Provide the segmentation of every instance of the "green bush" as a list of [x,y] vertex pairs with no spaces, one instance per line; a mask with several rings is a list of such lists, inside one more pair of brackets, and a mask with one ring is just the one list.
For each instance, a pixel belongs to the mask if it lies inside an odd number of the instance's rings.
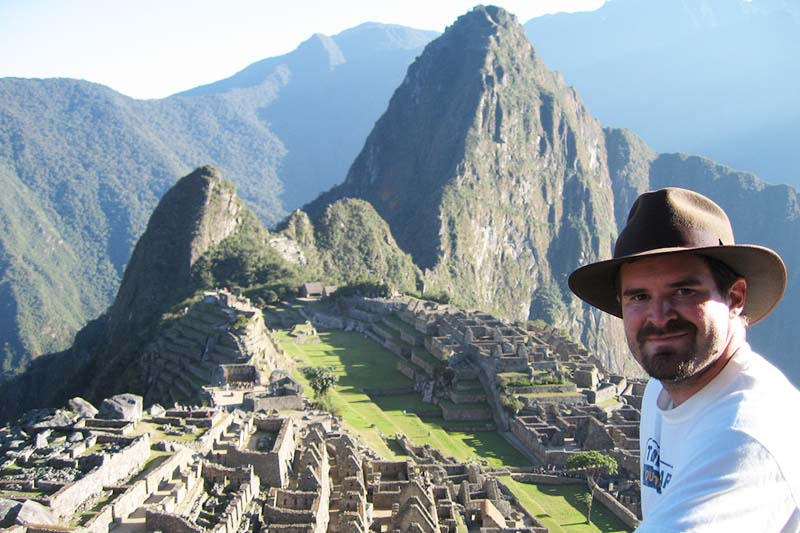
[[524,406],[523,402],[516,397],[512,395],[508,394],[502,394],[500,397],[500,401],[501,405],[505,411],[512,415],[515,415],[521,411]]
[[388,284],[382,282],[368,281],[361,281],[352,283],[339,287],[331,298],[354,296],[375,297],[387,297],[391,296],[391,290]]
[[516,378],[507,381],[503,384],[507,387],[515,388],[516,387],[528,387],[534,385],[530,378]]
[[335,404],[330,396],[325,395],[317,399],[314,403],[314,405],[316,408],[329,413],[334,416],[341,416],[341,410],[338,405]]

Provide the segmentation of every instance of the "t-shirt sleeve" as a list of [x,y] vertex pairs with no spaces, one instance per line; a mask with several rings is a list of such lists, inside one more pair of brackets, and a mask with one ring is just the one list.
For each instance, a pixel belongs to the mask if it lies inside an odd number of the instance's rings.
[[640,533],[682,532],[783,531],[786,525],[793,522],[797,514],[797,505],[793,498],[784,474],[770,453],[759,443],[741,431],[728,431],[714,439],[707,439],[688,460],[672,480],[669,489],[659,496],[659,501],[636,531]]

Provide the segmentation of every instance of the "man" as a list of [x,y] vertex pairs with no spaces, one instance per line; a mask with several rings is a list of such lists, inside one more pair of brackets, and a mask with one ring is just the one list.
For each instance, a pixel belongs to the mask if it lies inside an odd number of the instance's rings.
[[642,514],[641,532],[716,531],[725,532],[800,531],[800,468],[797,425],[800,394],[776,368],[751,350],[745,339],[746,327],[763,319],[776,307],[786,287],[786,269],[779,255],[762,246],[735,244],[732,227],[724,211],[708,198],[686,189],[669,188],[641,195],[634,204],[616,244],[613,259],[584,266],[571,274],[568,284],[575,294],[599,309],[622,318],[628,344],[636,360],[651,377],[643,399],[640,431]]

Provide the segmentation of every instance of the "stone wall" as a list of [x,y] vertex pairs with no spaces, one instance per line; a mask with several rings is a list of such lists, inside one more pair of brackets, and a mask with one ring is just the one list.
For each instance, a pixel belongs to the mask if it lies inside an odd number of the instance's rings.
[[257,367],[251,364],[220,364],[215,371],[213,379],[216,386],[225,386],[226,384],[247,383],[251,383],[255,385],[260,385],[260,376]]
[[178,515],[163,511],[156,511],[149,508],[146,512],[145,524],[147,533],[152,533],[156,531],[175,533],[204,533],[204,529],[192,523],[186,519]]
[[[107,533],[114,518],[111,505],[106,505],[83,526],[77,529],[82,533]],[[32,529],[28,527],[28,532],[32,532]]]
[[639,525],[640,522],[634,514],[610,494],[597,485],[594,495],[596,499],[627,526],[635,530]]
[[392,509],[392,505],[398,501],[401,491],[386,491],[374,492],[372,496],[372,502],[375,509],[384,510]]
[[529,368],[527,358],[515,357],[497,357],[496,367],[498,372],[527,372]]
[[478,407],[467,407],[457,404],[451,404],[447,402],[443,402],[439,404],[441,408],[443,417],[445,421],[463,421],[484,420],[492,418],[492,413],[488,403]]
[[181,448],[174,454],[160,465],[151,471],[145,477],[146,493],[155,493],[163,480],[171,478],[174,473],[182,468],[191,461],[193,453],[191,449],[185,448]]
[[[295,438],[295,430],[294,423],[288,418],[280,419],[280,428],[274,446],[270,453],[275,454],[279,469],[264,481],[276,486],[285,487],[288,482],[289,471],[291,463],[294,458],[294,452],[296,447]],[[256,418],[256,424],[259,428],[260,420]]]
[[514,480],[525,483],[533,484],[562,485],[575,484],[577,479],[555,475],[531,473],[512,473],[511,476]]
[[303,409],[304,404],[302,396],[295,394],[291,394],[284,396],[270,396],[266,394],[260,394],[249,392],[244,395],[244,400],[242,403],[242,408],[247,411],[270,411],[274,409],[282,410],[291,409],[298,411]]
[[123,519],[129,515],[142,505],[149,495],[147,488],[147,484],[144,480],[140,480],[127,488],[127,490],[115,498],[110,506],[113,511],[113,518],[119,520]]
[[532,452],[537,459],[543,464],[549,465],[562,466],[566,463],[569,453],[560,449],[549,449],[540,443],[538,435],[533,429],[528,427],[516,416],[510,423],[510,430],[513,435],[517,437],[528,450]]
[[559,395],[547,396],[535,396],[537,397],[521,396],[520,398],[528,409],[534,409],[536,403],[545,404],[561,404],[571,406],[578,405],[587,401],[586,397],[582,394],[575,394],[563,396]]
[[491,410],[492,416],[500,431],[507,431],[509,427],[509,418],[505,411],[501,407],[495,382],[497,371],[489,358],[483,356],[479,350],[467,350],[467,355],[469,360],[477,369],[478,378],[483,388],[487,395],[487,402]]
[[217,443],[224,432],[226,431],[233,421],[233,417],[230,415],[225,415],[223,421],[214,426],[199,438],[202,452],[207,452]]
[[577,392],[577,386],[573,383],[567,383],[565,384],[537,385],[518,387],[513,387],[513,392],[516,394],[552,393]]
[[76,509],[90,497],[101,492],[106,485],[112,485],[125,478],[133,472],[140,470],[144,463],[150,456],[150,442],[148,433],[136,439],[124,449],[108,458],[104,463],[91,471],[81,479],[73,483],[67,485],[49,497],[49,505],[56,514],[62,517],[72,516]]
[[587,400],[591,403],[595,404],[604,402],[616,396],[617,394],[617,389],[615,385],[611,384],[607,384],[607,385],[595,391],[591,390],[586,391]]

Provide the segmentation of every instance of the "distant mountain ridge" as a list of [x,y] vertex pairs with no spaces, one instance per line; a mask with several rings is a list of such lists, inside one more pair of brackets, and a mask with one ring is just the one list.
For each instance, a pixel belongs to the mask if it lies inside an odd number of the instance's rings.
[[527,34],[549,68],[560,71],[582,96],[593,113],[604,125],[631,129],[660,151],[701,154],[733,167],[754,172],[771,183],[787,183],[800,187],[800,130],[796,127],[800,114],[797,96],[800,92],[800,66],[796,60],[800,49],[800,4],[784,0],[701,0],[683,1],[661,0],[610,0],[595,11],[541,16],[525,23]]

